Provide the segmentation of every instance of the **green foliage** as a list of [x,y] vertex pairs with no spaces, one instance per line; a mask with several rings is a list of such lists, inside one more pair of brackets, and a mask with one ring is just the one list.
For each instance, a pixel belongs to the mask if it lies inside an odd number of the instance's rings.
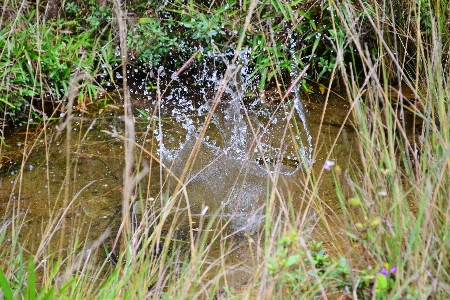
[[[358,145],[365,168],[353,168],[342,174],[334,173],[336,193],[340,200],[344,227],[331,234],[329,243],[334,243],[332,238],[346,232],[351,247],[362,247],[373,267],[350,264],[343,256],[331,258],[321,242],[311,242],[306,247],[296,229],[287,233],[267,232],[268,237],[280,236],[274,247],[262,248],[265,266],[257,265],[250,292],[260,289],[260,278],[270,284],[286,298],[311,298],[319,296],[322,286],[326,293],[352,294],[362,299],[415,299],[432,297],[445,298],[449,288],[438,283],[448,281],[449,260],[444,258],[449,249],[448,212],[448,147],[449,143],[447,69],[442,67],[445,57],[440,51],[449,45],[431,37],[440,37],[441,31],[434,32],[433,24],[443,24],[447,13],[441,12],[442,19],[435,21],[433,8],[427,1],[411,1],[423,14],[405,16],[418,26],[402,34],[408,39],[418,43],[417,53],[424,53],[421,65],[430,76],[423,79],[426,86],[423,99],[426,118],[420,126],[420,144],[408,142],[405,123],[390,111],[391,103],[386,100],[381,111],[379,99],[385,99],[384,95],[373,93],[374,103],[359,101],[364,88],[358,89],[357,72],[346,74],[344,64],[340,65],[343,81],[349,91],[359,141]],[[67,20],[46,23],[35,22],[33,14],[18,17],[19,27],[8,24],[0,31],[0,79],[0,106],[19,111],[33,98],[61,99],[67,91],[67,85],[75,70],[96,74],[99,64],[111,65],[115,58],[108,27],[111,11],[103,10],[92,1],[80,6],[78,1],[66,3]],[[262,90],[276,75],[290,72],[295,67],[311,63],[313,67],[311,78],[322,79],[336,66],[336,50],[344,52],[356,48],[346,47],[360,37],[359,50],[375,49],[365,60],[366,78],[376,78],[392,65],[386,63],[386,54],[379,50],[392,43],[388,38],[378,37],[383,43],[365,48],[366,39],[359,36],[361,30],[346,33],[339,25],[346,18],[347,28],[365,21],[358,12],[351,16],[352,2],[344,1],[348,6],[309,7],[302,1],[271,1],[261,1],[247,34],[245,46],[252,51],[253,75]],[[0,272],[0,296],[6,299],[35,298],[69,298],[75,293],[85,296],[96,288],[103,299],[133,295],[134,291],[155,289],[164,298],[169,299],[186,291],[184,287],[198,284],[203,291],[209,288],[196,274],[205,266],[205,252],[192,253],[192,259],[182,263],[187,275],[178,277],[176,272],[164,273],[171,268],[176,269],[180,263],[180,258],[167,259],[167,255],[154,256],[155,261],[143,263],[127,259],[101,281],[96,274],[61,276],[67,272],[59,263],[46,267],[46,282],[54,282],[56,278],[63,278],[56,296],[54,286],[42,288],[36,283],[36,266],[32,257],[27,262],[17,244],[17,235],[7,245],[4,230],[0,234],[2,268]],[[222,51],[235,42],[241,30],[246,10],[234,2],[216,1],[212,4],[196,1],[150,1],[148,8],[153,10],[147,15],[139,17],[129,32],[129,45],[144,59],[163,64],[165,57],[176,52],[189,51],[189,47],[199,45],[210,47],[212,41]],[[388,22],[395,19],[378,14],[388,9],[373,7],[365,17]],[[406,155],[410,149],[419,154],[414,164]],[[83,93],[96,94],[96,85],[86,85]],[[383,261],[395,262],[398,273]],[[422,34],[427,43],[417,40],[416,32]],[[138,110],[145,118],[151,118],[145,110]],[[77,253],[69,253],[68,266]],[[377,33],[392,32],[380,26]],[[339,15],[342,19],[337,19],[334,10],[342,9]],[[318,192],[310,199],[323,198]],[[216,283],[222,279],[217,276],[210,280]],[[82,281],[83,275],[96,283],[91,282]],[[107,34],[103,37],[96,36],[104,30]],[[293,47],[288,43],[291,39],[297,42]],[[380,85],[371,92],[384,90]],[[376,64],[370,65],[374,56]],[[380,81],[389,82],[385,76]]]
[[10,300],[14,299],[13,294],[13,292],[10,286],[9,285],[8,281],[2,270],[0,268],[0,286],[3,293],[4,298],[8,300]]
[[[289,75],[292,71],[310,64],[313,71],[309,77],[318,81],[333,70],[336,59],[330,40],[335,34],[336,30],[343,30],[338,26],[333,28],[334,17],[327,4],[321,5],[311,3],[289,2],[277,0],[266,0],[261,3],[253,16],[244,41],[243,47],[250,50],[253,71],[251,75],[257,83],[261,91],[277,76],[284,78]],[[141,61],[157,65],[169,59],[179,65],[184,63],[182,57],[189,57],[194,49],[201,47],[207,51],[221,51],[225,53],[236,44],[242,30],[247,12],[235,1],[219,1],[212,4],[201,1],[178,1],[149,1],[145,17],[141,16],[128,32],[128,44],[135,52]],[[303,84],[304,89],[308,89],[308,85]]]
[[[92,13],[92,18],[88,20],[90,30],[81,30],[79,24],[75,21],[36,22],[35,16],[33,12],[28,16],[18,15],[18,21],[26,26],[16,27],[17,23],[11,22],[0,31],[0,48],[5,50],[0,53],[0,77],[3,83],[0,87],[0,109],[8,106],[10,116],[14,117],[34,100],[38,100],[39,105],[42,99],[46,101],[55,101],[60,100],[66,95],[69,82],[75,73],[85,73],[94,75],[100,70],[99,63],[105,61],[111,63],[114,59],[111,43],[101,46],[101,37],[94,35],[99,24],[96,13]],[[100,87],[93,83],[88,83],[80,93],[87,93],[94,97]],[[76,12],[76,6],[68,4],[69,11]],[[36,117],[45,117],[38,114],[33,111]],[[78,34],[73,34],[74,30]]]
[[196,40],[201,39],[208,41],[213,41],[213,38],[225,34],[225,31],[222,30],[228,22],[222,17],[222,13],[226,13],[226,9],[219,9],[212,15],[207,15],[203,12],[199,12],[196,17],[189,15],[184,15],[181,20],[181,24],[188,29],[186,33],[191,37]]
[[276,245],[275,253],[269,257],[267,265],[268,272],[276,283],[278,288],[283,291],[283,295],[299,297],[306,297],[319,292],[318,286],[322,286],[337,293],[343,293],[351,287],[356,288],[356,293],[358,297],[365,298],[370,297],[372,292],[372,288],[374,285],[377,299],[381,299],[387,295],[393,289],[395,282],[394,273],[397,271],[395,267],[389,269],[389,265],[385,263],[384,268],[372,269],[366,269],[359,271],[352,271],[346,259],[342,257],[332,259],[323,248],[323,242],[311,241],[305,250],[301,246],[300,238],[295,231],[291,231],[280,238]]
[[71,20],[71,28],[78,33],[86,31],[100,33],[105,27],[108,28],[112,17],[112,7],[108,6],[102,6],[94,1],[83,2],[81,1],[71,1],[65,3],[64,9],[65,15],[64,20],[67,21]]
[[152,12],[149,15],[141,16],[128,32],[128,45],[141,61],[153,65],[157,65],[170,60],[168,64],[177,63],[182,63],[181,59],[177,60],[178,55],[180,58],[185,53],[190,56],[193,47],[200,45],[211,51],[210,42],[221,43],[225,40],[231,25],[229,15],[232,15],[231,8],[235,7],[235,2],[230,2],[225,6],[216,8],[210,11],[203,7],[196,7],[189,5],[185,5],[176,1],[173,3],[165,2],[163,6],[159,1],[151,1],[148,6]]
[[173,51],[178,48],[178,37],[169,34],[169,26],[161,21],[150,18],[141,18],[132,30],[129,31],[127,41],[128,45],[134,52],[138,53],[138,56],[141,61],[149,62],[153,65],[159,64],[164,57],[171,51]]
[[342,288],[350,284],[348,281],[348,266],[342,258],[337,265],[336,263],[331,266],[330,258],[322,247],[322,242],[312,241],[306,250],[301,248],[300,238],[296,231],[291,231],[280,238],[277,244],[274,255],[269,258],[267,265],[268,273],[276,279],[277,287],[282,290],[284,295],[299,297],[303,293],[311,293],[313,294],[319,290],[311,289],[311,286],[315,286],[322,281],[321,276],[331,272],[328,270],[333,269],[331,276],[334,280],[339,280]]
[[27,299],[31,300],[36,299],[52,299],[55,288],[52,284],[48,289],[43,288],[39,291],[37,288],[35,266],[33,257],[30,256],[26,264],[22,259],[22,255],[19,255],[13,262],[9,262],[8,266],[10,269],[14,268],[15,270],[13,276],[7,277],[4,272],[0,269],[0,297],[3,296],[5,300],[20,299]]

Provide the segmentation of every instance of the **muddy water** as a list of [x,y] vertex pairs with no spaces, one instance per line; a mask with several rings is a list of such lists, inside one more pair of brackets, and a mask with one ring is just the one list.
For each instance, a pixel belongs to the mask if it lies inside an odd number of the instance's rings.
[[[247,97],[249,91],[255,88],[238,78],[228,88],[207,130],[196,157],[185,178],[187,199],[193,216],[219,214],[218,222],[225,222],[229,228],[228,235],[236,240],[236,249],[226,260],[230,265],[241,264],[247,267],[231,272],[228,279],[233,286],[243,285],[251,273],[252,258],[249,254],[246,233],[253,232],[260,226],[264,216],[268,187],[268,178],[279,176],[281,199],[292,199],[295,209],[302,210],[303,181],[307,170],[312,167],[315,173],[319,173],[348,111],[346,100],[338,95],[329,99],[323,122],[321,118],[325,100],[321,95],[304,96],[298,93],[281,104],[275,100],[262,102],[258,96]],[[120,104],[120,99],[114,98],[111,105],[90,114],[76,113],[73,138],[70,144],[71,174],[70,207],[67,211],[66,237],[67,247],[76,238],[89,241],[98,238],[108,226],[115,228],[120,221],[121,194],[123,161],[123,143],[104,131],[123,133],[123,112],[115,103]],[[201,75],[196,79],[197,85],[208,88],[193,90],[176,81],[160,98],[144,89],[132,86],[137,142],[163,162],[164,166],[160,165],[148,155],[138,151],[137,157],[148,162],[151,168],[150,174],[136,191],[137,198],[149,199],[156,206],[164,203],[163,193],[172,191],[177,183],[175,178],[180,176],[196,142],[205,117],[211,108],[212,101],[219,79],[210,75]],[[13,215],[27,215],[21,233],[23,242],[27,250],[35,253],[41,244],[43,232],[55,215],[63,211],[66,152],[64,135],[57,136],[59,123],[52,123],[45,131],[42,127],[19,128],[7,137],[1,153],[2,159],[0,199],[0,214],[6,220]],[[325,173],[317,193],[324,205],[322,212],[337,232],[340,228],[339,205],[330,173]],[[333,161],[346,169],[356,147],[353,128],[348,123],[341,132],[331,156]],[[49,243],[56,250],[59,230]],[[315,240],[325,240],[318,231]],[[220,256],[220,248],[210,254]],[[179,226],[181,231],[188,227],[185,223]],[[245,66],[240,71],[242,76],[246,73]],[[317,143],[318,147],[315,153],[312,147]],[[311,220],[317,220],[317,216],[311,215]]]
[[[2,167],[0,197],[2,204],[0,210],[4,218],[9,218],[13,215],[27,215],[21,231],[22,240],[31,252],[37,250],[41,242],[42,231],[48,226],[55,215],[60,215],[62,211],[66,162],[65,139],[57,136],[58,124],[51,124],[46,131],[38,126],[27,128],[17,128],[5,141],[6,146],[2,150]],[[74,199],[67,212],[67,240],[73,238],[75,233],[79,232],[81,240],[85,238],[88,233],[94,239],[98,234],[98,230],[103,230],[112,219],[120,205],[123,158],[122,142],[114,139],[100,130],[109,126],[114,117],[106,114],[90,119],[79,116],[75,119],[74,137],[71,143],[70,153],[72,173],[70,180],[70,200]],[[57,237],[51,241],[51,247],[56,247]],[[24,158],[23,153],[27,153],[27,159]]]

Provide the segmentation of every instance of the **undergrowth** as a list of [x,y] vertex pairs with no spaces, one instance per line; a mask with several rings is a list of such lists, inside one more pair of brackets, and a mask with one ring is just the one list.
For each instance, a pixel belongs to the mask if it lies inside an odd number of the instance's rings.
[[[157,64],[183,44],[177,32],[192,40],[188,46],[219,48],[231,42],[237,50],[252,46],[255,63],[254,67],[262,90],[270,80],[278,80],[283,94],[289,89],[290,81],[283,85],[285,62],[295,60],[305,72],[310,62],[317,78],[329,75],[320,127],[326,125],[324,117],[333,84],[340,84],[350,106],[346,118],[356,133],[359,158],[346,167],[335,164],[333,149],[346,127],[343,123],[337,136],[327,147],[326,161],[316,161],[297,181],[305,209],[297,212],[291,195],[285,197],[280,193],[283,183],[278,174],[269,175],[264,220],[259,229],[241,236],[239,241],[229,236],[228,224],[217,211],[207,218],[206,207],[198,214],[191,211],[184,188],[200,139],[170,194],[162,188],[156,200],[147,194],[151,172],[159,172],[162,186],[164,175],[174,177],[169,167],[162,164],[154,146],[145,142],[154,139],[154,130],[161,121],[156,114],[150,117],[152,125],[137,142],[126,81],[121,92],[125,103],[124,133],[111,130],[112,138],[124,141],[126,165],[123,177],[121,223],[93,239],[88,239],[81,226],[82,218],[70,213],[79,191],[72,191],[77,173],[71,139],[72,110],[69,106],[61,131],[66,135],[67,171],[57,199],[64,204],[61,210],[48,208],[50,217],[42,228],[42,241],[34,252],[21,237],[29,220],[20,205],[20,180],[8,199],[0,199],[7,208],[4,218],[0,220],[0,296],[6,299],[96,298],[100,299],[135,298],[191,299],[196,298],[317,299],[445,299],[449,297],[450,268],[449,200],[450,150],[448,67],[448,3],[444,1],[384,2],[354,1],[328,1],[316,6],[299,1],[273,1],[208,2],[166,1],[160,6],[151,1],[144,5],[149,14],[130,21],[123,13],[123,7],[116,1],[114,10],[86,21],[93,27],[93,31],[77,31],[77,39],[65,30],[79,30],[64,21],[38,21],[31,9],[27,20],[23,15],[1,23],[1,78],[0,97],[4,107],[18,109],[37,100],[66,98],[71,105],[81,95],[97,94],[100,85],[86,82],[81,73],[95,75],[104,63],[111,73],[111,62],[116,55],[110,30],[102,31],[99,24],[119,29],[122,76],[127,76],[127,50]],[[327,200],[320,190],[327,175],[333,175],[335,195],[339,200],[340,211],[333,212],[340,221],[337,228],[326,214]],[[236,54],[230,60],[199,137],[203,137],[227,84],[232,81],[232,69],[238,60]],[[35,107],[30,114],[42,119],[44,126],[39,139],[50,145],[49,120]],[[23,175],[26,162],[37,143],[30,143],[23,156],[19,176]],[[66,2],[66,12],[75,15],[85,13],[75,2]],[[246,261],[229,265],[228,259],[240,251],[245,251]],[[247,280],[236,285],[231,281],[236,271],[247,274]],[[317,160],[321,146],[317,135],[313,157]],[[161,166],[158,171],[140,162],[147,160]],[[299,39],[294,48],[285,48],[289,39]],[[63,232],[71,227],[71,238],[68,242]],[[312,220],[308,211],[313,211],[318,220]],[[179,228],[183,226],[186,234],[180,237]],[[414,97],[404,97],[407,88]],[[78,143],[86,141],[80,133]],[[147,39],[155,39],[154,43],[145,44]],[[99,39],[94,32],[106,34]],[[51,163],[46,153],[46,166]]]

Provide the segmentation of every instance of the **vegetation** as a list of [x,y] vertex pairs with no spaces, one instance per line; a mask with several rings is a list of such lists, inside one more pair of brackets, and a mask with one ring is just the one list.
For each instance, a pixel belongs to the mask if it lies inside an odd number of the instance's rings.
[[[88,18],[88,24],[82,27],[78,19],[43,20],[39,13],[26,5],[24,11],[4,10],[3,21],[0,30],[1,39],[0,44],[0,63],[2,83],[0,89],[0,107],[5,108],[10,120],[24,119],[22,113],[28,113],[26,107],[31,107],[31,114],[38,119],[49,117],[67,93],[70,79],[77,74],[90,74],[94,76],[102,72],[106,72],[115,60],[110,30],[101,32],[99,28],[100,24],[100,17],[105,17],[98,12]],[[93,100],[101,88],[99,83],[88,82],[81,92]],[[68,12],[74,12],[73,8],[69,7]],[[48,111],[42,111],[47,107]],[[4,7],[9,5],[5,2]]]
[[[195,298],[240,298],[421,299],[447,299],[450,293],[450,264],[449,199],[450,191],[449,64],[449,3],[443,0],[397,1],[285,1],[281,0],[245,1],[142,1],[134,0],[127,16],[122,15],[127,9],[116,1],[114,8],[92,1],[63,1],[60,17],[44,20],[42,8],[24,2],[4,2],[0,24],[0,106],[4,111],[4,123],[8,117],[15,119],[29,107],[27,119],[36,118],[42,121],[45,144],[51,113],[46,107],[47,100],[67,113],[64,123],[66,137],[67,175],[60,189],[65,191],[62,211],[51,211],[39,248],[31,254],[20,238],[28,217],[20,213],[20,201],[2,199],[13,213],[0,220],[0,297],[7,299],[97,298],[101,299],[136,298],[190,299]],[[136,141],[127,82],[120,82],[125,109],[125,135],[113,131],[113,137],[124,140],[125,166],[123,185],[122,221],[117,234],[121,240],[117,250],[117,263],[113,264],[109,249],[104,244],[109,231],[92,241],[83,241],[85,233],[80,230],[70,242],[64,243],[64,230],[70,205],[71,176],[78,170],[72,165],[71,111],[76,102],[95,102],[103,87],[102,77],[115,83],[114,71],[127,77],[127,66],[138,60],[153,67],[168,65],[174,72],[195,53],[195,59],[202,59],[201,52],[251,49],[253,74],[259,89],[280,89],[283,94],[294,80],[289,73],[295,67],[309,73],[299,82],[305,92],[311,92],[312,82],[319,81],[326,92],[324,112],[327,108],[330,92],[337,84],[344,90],[350,107],[345,121],[351,123],[357,135],[360,161],[346,167],[333,164],[334,148],[346,125],[342,124],[335,140],[330,143],[325,168],[309,167],[303,180],[299,179],[305,211],[296,212],[291,197],[283,198],[276,192],[281,186],[277,176],[268,179],[265,220],[257,232],[245,236],[252,263],[233,266],[225,264],[228,255],[237,249],[226,237],[227,231],[219,217],[194,216],[188,209],[190,224],[187,237],[182,239],[175,234],[181,214],[178,209],[187,200],[180,196],[181,182],[171,195],[161,191],[164,210],[147,203],[146,188],[135,184],[143,173],[139,162],[149,156],[155,164],[160,162],[154,150]],[[326,216],[329,212],[321,190],[327,174],[332,174],[341,212],[331,212],[343,220],[338,229]],[[223,66],[223,86],[219,87],[214,105],[218,103],[225,84],[232,80],[231,70],[238,57],[232,52],[228,65]],[[252,274],[244,285],[234,286],[228,282],[230,274],[241,268]],[[135,205],[150,206],[140,217],[138,226],[130,221]],[[307,210],[313,210],[319,219],[312,235]],[[31,143],[23,154],[20,173],[37,143]],[[404,98],[402,90],[393,92],[393,86],[407,87],[414,96]],[[207,259],[216,248],[221,253],[213,260]],[[316,142],[313,155],[316,159],[321,146]],[[122,70],[114,70],[116,62],[122,64]],[[190,157],[183,174],[189,172]],[[146,136],[153,138],[150,129]],[[2,142],[0,153],[6,148]]]

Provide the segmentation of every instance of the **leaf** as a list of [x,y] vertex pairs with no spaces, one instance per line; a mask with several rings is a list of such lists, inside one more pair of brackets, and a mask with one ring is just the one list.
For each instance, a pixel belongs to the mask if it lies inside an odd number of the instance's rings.
[[348,202],[350,206],[359,206],[361,204],[361,200],[359,198],[355,197],[348,199]]
[[136,109],[140,114],[146,118],[150,118],[150,115],[144,110],[137,108]]
[[272,257],[270,257],[267,263],[267,268],[269,272],[270,275],[272,275],[280,271],[280,267],[277,261],[277,260]]
[[374,227],[380,224],[381,222],[381,217],[378,216],[376,217],[371,221],[369,225],[370,227]]
[[376,281],[376,289],[379,290],[386,290],[388,286],[388,282],[386,276],[382,274],[377,274]]
[[13,300],[13,293],[5,276],[2,270],[0,268],[0,286],[3,292],[4,296],[6,300]]
[[206,28],[209,24],[209,21],[203,13],[198,14],[199,17],[204,24],[206,24],[205,26]]
[[61,296],[65,294],[70,288],[75,286],[77,283],[75,278],[72,278],[64,284],[59,290],[58,297],[61,298]]
[[5,99],[4,98],[0,98],[0,102],[2,102],[14,109],[16,108],[16,106],[9,102]]
[[52,286],[51,287],[46,294],[42,297],[41,295],[42,291],[45,291],[43,290],[42,290],[38,297],[40,299],[45,300],[49,299],[53,299],[53,296],[52,298],[55,288],[56,287]]
[[152,19],[150,18],[139,18],[138,23],[141,24],[146,24],[151,23]]
[[27,276],[28,280],[27,289],[27,293],[25,299],[34,300],[35,298],[36,292],[36,288],[35,271],[34,260],[32,256],[30,256],[28,260],[28,266],[27,270],[28,272]]
[[259,90],[264,90],[265,84],[266,86],[267,74],[267,68],[262,68],[260,72],[261,75],[259,84],[258,85]]
[[168,294],[163,292],[163,293],[160,294],[161,299],[166,300],[170,299],[169,298]]
[[231,7],[235,4],[234,0],[232,3],[228,3],[225,5],[216,10],[215,13],[216,15],[220,15]]
[[289,257],[287,261],[285,266],[288,267],[290,267],[299,263],[301,258],[300,254],[295,254],[297,255],[293,255]]
[[191,28],[194,26],[190,23],[184,22],[182,22],[183,26],[187,28]]
[[318,46],[320,41],[321,41],[321,38],[318,36],[317,36],[313,45],[313,47],[311,51],[312,53],[316,53],[315,52]]
[[270,1],[272,2],[272,6],[275,8],[275,12],[278,12],[279,10],[277,3],[275,0]]

